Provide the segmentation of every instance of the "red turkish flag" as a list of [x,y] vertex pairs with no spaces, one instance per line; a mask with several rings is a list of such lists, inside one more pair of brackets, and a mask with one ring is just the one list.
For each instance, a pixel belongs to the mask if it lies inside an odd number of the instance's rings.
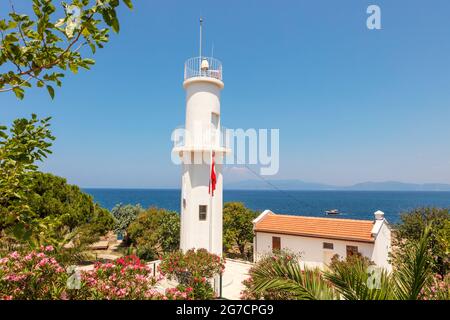
[[216,187],[216,182],[215,163],[215,152],[212,152],[212,159],[211,168],[210,179],[209,188],[209,192],[213,197],[214,195],[214,191]]

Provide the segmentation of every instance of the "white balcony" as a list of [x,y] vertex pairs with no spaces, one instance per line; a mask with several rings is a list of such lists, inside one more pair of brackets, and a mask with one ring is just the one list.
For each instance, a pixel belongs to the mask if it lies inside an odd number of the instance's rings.
[[217,59],[210,57],[196,57],[188,59],[185,63],[184,80],[197,77],[213,78],[221,81],[223,80],[222,63]]

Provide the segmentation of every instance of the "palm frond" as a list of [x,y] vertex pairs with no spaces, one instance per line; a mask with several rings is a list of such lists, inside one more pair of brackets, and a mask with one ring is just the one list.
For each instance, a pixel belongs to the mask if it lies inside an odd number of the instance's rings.
[[409,258],[405,259],[398,263],[394,272],[395,292],[397,298],[401,300],[415,300],[419,299],[420,294],[423,288],[426,288],[432,277],[432,258],[430,255],[428,248],[428,244],[430,236],[430,228],[426,227],[419,241],[410,243],[405,249]]
[[253,289],[257,292],[261,293],[265,291],[278,291],[287,293],[295,299],[304,300],[330,300],[338,298],[335,291],[322,277],[319,269],[310,269],[306,268],[302,271],[300,264],[295,260],[288,261],[281,259],[275,259],[271,265],[267,264],[261,267],[254,269],[252,273],[254,285]]
[[[324,272],[324,276],[346,300],[383,300],[392,299],[392,282],[390,276],[385,269],[375,269],[378,274],[376,277],[370,277],[368,270],[368,265],[361,260],[356,260],[351,264],[345,263],[336,265],[333,269]],[[370,282],[376,280],[376,283]]]

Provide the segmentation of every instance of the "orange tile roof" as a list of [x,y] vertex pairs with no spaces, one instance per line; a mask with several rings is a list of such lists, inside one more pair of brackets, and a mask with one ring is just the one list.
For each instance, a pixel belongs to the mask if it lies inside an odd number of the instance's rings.
[[371,231],[375,221],[334,218],[325,218],[285,215],[281,215],[270,212],[257,221],[254,230],[258,232],[264,232],[312,237],[332,239],[348,240],[360,242],[374,242]]

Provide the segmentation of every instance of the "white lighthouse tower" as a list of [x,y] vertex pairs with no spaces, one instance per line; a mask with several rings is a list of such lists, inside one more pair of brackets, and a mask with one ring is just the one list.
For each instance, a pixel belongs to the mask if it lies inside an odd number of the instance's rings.
[[[186,111],[185,136],[182,145],[174,147],[174,152],[178,153],[182,160],[181,203],[181,227],[180,244],[181,250],[186,251],[193,248],[197,249],[204,248],[213,253],[222,255],[222,211],[223,207],[222,192],[222,159],[228,150],[223,146],[220,131],[220,94],[224,86],[222,75],[222,65],[220,61],[211,57],[202,57],[201,46],[201,19],[200,21],[200,56],[188,59],[185,64],[184,80],[183,85],[186,92]],[[212,176],[212,170],[215,174],[215,191]]]

